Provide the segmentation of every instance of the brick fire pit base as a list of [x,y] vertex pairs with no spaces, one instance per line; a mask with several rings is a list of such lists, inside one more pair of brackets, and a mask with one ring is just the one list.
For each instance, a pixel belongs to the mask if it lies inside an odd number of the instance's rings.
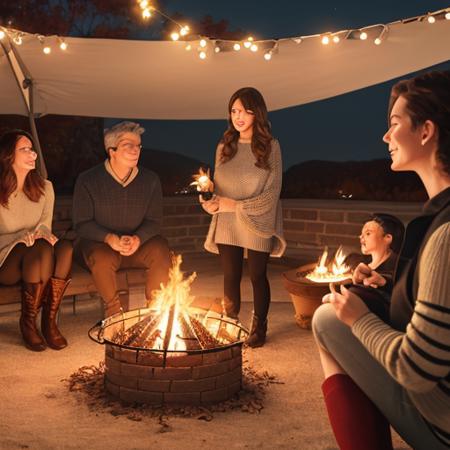
[[190,354],[170,355],[164,360],[163,356],[155,352],[143,350],[133,350],[121,348],[106,343],[105,369],[106,367],[105,386],[109,393],[127,403],[143,403],[157,405],[165,404],[172,405],[204,405],[221,402],[228,399],[241,390],[242,381],[242,349],[240,344],[227,348]]

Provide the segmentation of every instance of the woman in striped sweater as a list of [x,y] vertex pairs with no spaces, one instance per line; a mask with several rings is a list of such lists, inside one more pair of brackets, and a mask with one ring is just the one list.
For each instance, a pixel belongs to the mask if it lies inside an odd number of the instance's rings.
[[[396,171],[410,170],[416,172],[424,184],[430,199],[424,206],[423,215],[413,220],[408,226],[396,273],[390,311],[390,325],[385,324],[368,309],[358,296],[344,288],[325,296],[313,319],[313,327],[326,379],[322,387],[330,421],[337,441],[341,449],[392,449],[389,424],[415,449],[438,449],[450,447],[450,158],[450,71],[429,73],[396,84],[392,89],[389,112],[389,129],[383,139],[388,144],[392,162],[391,168]],[[376,283],[376,274],[360,273],[361,278],[369,284]]]

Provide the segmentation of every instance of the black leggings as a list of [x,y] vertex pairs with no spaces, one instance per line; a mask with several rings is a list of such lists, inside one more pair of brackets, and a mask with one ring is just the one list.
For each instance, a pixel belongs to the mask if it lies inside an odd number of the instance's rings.
[[37,239],[31,248],[22,243],[17,245],[13,248],[0,268],[0,284],[7,285],[12,285],[17,283],[21,280],[28,283],[37,283],[41,282],[45,285],[51,276],[62,279],[67,279],[71,270],[72,260],[72,245],[71,241],[65,240],[60,240],[53,246],[43,239]]
[[[233,303],[236,313],[239,313],[241,300],[240,285],[242,277],[243,261],[244,248],[240,247],[222,244],[218,244],[219,252],[224,275],[224,293],[225,299]],[[270,287],[267,276],[267,265],[270,254],[252,250],[248,250],[248,264],[250,279],[253,287],[254,305],[254,314],[263,321],[267,318],[270,301]]]

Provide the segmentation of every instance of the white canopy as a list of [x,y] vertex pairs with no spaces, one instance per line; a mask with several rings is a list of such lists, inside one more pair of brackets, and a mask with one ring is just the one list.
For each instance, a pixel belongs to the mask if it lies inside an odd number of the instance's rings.
[[[34,37],[27,37],[21,46],[16,46],[19,57],[34,83],[34,115],[54,114],[145,119],[218,119],[226,117],[228,99],[233,92],[242,86],[253,86],[261,90],[271,111],[331,97],[382,82],[450,59],[450,20],[439,20],[432,25],[425,20],[390,24],[387,38],[379,45],[374,45],[373,40],[345,39],[337,44],[321,45],[320,37],[307,39],[298,44],[293,40],[280,41],[278,51],[269,62],[264,59],[261,50],[254,53],[246,49],[215,54],[211,50],[206,60],[200,60],[197,53],[197,42],[193,42],[193,50],[186,51],[184,42],[115,40],[82,38],[67,38],[68,48],[65,53],[55,46],[49,56],[42,53],[42,44]],[[0,114],[28,114],[12,71],[4,54],[0,54]]]

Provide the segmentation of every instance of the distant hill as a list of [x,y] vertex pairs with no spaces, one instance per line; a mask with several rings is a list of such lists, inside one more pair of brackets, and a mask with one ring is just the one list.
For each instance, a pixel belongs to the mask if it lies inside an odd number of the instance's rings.
[[425,190],[418,176],[411,172],[393,172],[390,168],[391,161],[387,159],[379,159],[370,161],[354,161],[338,162],[314,160],[301,163],[291,167],[284,173],[282,196],[286,198],[326,198],[330,199],[343,198],[350,198],[358,200],[403,201],[423,201],[427,199]]
[[161,180],[164,195],[173,195],[177,192],[188,187],[193,180],[192,175],[198,172],[199,167],[207,167],[208,165],[196,159],[173,152],[162,151],[150,149],[143,149],[141,153],[139,164],[153,171],[158,174]]

